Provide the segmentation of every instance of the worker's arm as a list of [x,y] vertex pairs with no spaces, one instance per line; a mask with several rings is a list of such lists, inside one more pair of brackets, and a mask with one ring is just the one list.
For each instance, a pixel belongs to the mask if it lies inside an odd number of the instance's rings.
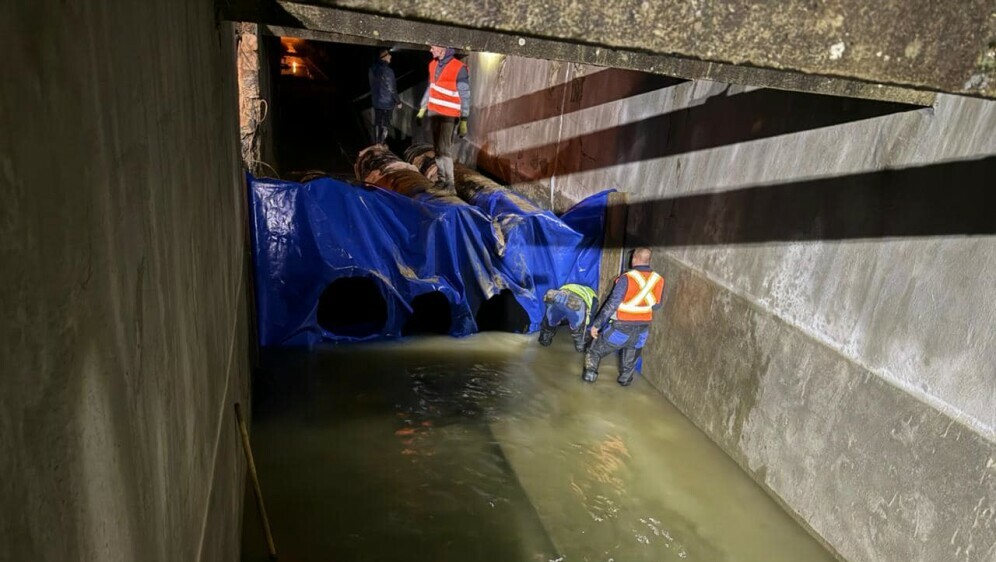
[[602,306],[599,313],[591,325],[595,335],[600,328],[605,325],[618,308],[623,301],[628,288],[628,280],[626,276],[622,275],[616,279],[614,288]]
[[431,86],[431,82],[426,88],[420,103],[420,109],[424,110],[427,108]]
[[652,311],[656,311],[662,307],[664,303],[665,299],[664,286],[663,287],[664,282],[663,277],[660,282],[662,285],[661,297],[652,307]]
[[465,64],[458,73],[457,78],[457,88],[461,101],[461,119],[466,119],[469,115],[471,104],[471,90],[469,82],[469,73]]

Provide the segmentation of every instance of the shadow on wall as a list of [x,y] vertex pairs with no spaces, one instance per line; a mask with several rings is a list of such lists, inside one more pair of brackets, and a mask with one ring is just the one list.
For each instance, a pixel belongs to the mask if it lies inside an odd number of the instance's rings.
[[814,240],[833,240],[986,235],[996,234],[996,190],[992,187],[996,172],[996,156],[982,159],[957,161],[924,166],[744,188],[730,191],[639,202],[626,205],[631,229],[638,239],[627,240],[627,245],[681,246],[741,244]]
[[611,68],[575,78],[567,82],[484,108],[489,117],[489,130],[496,131],[585,109],[673,86],[688,81],[681,79],[631,70]]
[[[729,95],[728,89],[710,97],[702,104],[537,147],[505,154],[490,154],[484,146],[478,158],[478,166],[504,178],[509,182],[528,181],[587,171],[790,134],[913,110],[930,110],[904,104],[764,89]],[[522,115],[534,110],[511,105],[504,110],[513,115]],[[507,103],[531,103],[528,96]]]

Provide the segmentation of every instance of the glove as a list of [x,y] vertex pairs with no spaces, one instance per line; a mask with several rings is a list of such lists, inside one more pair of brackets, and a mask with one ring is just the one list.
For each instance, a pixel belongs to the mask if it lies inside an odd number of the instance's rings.
[[468,131],[468,124],[466,118],[461,118],[458,128],[458,135],[462,138],[466,136]]
[[417,112],[416,118],[421,121],[425,116],[427,109],[425,108],[421,108],[418,113]]

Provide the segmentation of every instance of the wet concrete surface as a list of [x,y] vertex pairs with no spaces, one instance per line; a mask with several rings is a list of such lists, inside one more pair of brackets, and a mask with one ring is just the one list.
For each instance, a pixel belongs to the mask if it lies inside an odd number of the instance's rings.
[[[829,561],[833,559],[718,448],[641,378],[629,389],[617,386],[615,361],[607,361],[596,385],[584,385],[579,378],[581,360],[564,332],[551,348],[538,347],[533,336],[491,333],[458,340],[444,337],[415,338],[401,342],[325,348],[314,353],[271,356],[257,376],[252,434],[256,458],[281,561],[365,560],[626,561],[635,560],[725,562]],[[256,510],[250,500],[244,518],[243,561],[265,560]]]

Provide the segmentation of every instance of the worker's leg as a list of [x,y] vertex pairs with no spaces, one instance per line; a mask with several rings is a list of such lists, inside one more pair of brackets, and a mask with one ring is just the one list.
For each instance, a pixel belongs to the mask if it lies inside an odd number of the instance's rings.
[[610,325],[599,336],[588,348],[585,356],[584,371],[581,378],[586,382],[595,382],[599,365],[602,358],[609,354],[620,350],[629,341],[630,335],[626,329]]
[[584,300],[579,296],[573,293],[568,293],[566,318],[570,327],[576,351],[583,352],[586,343],[587,323],[587,309]]
[[540,333],[539,341],[541,345],[547,346],[551,344],[555,335],[557,328],[566,318],[565,314],[566,310],[564,304],[566,297],[563,291],[553,289],[546,292],[544,296],[545,310]]
[[636,366],[647,338],[649,328],[643,328],[633,334],[627,346],[622,350],[620,368],[620,374],[616,382],[623,386],[627,386],[631,384],[636,374]]
[[542,320],[539,340],[540,345],[545,346],[551,345],[555,336],[557,329],[557,325],[551,325],[548,319],[549,309],[548,307],[547,312]]
[[433,136],[433,145],[436,158],[438,174],[438,178],[437,182],[448,188],[454,188],[453,165],[451,150],[452,148],[452,138],[456,119],[442,116],[431,116]]
[[374,144],[384,144],[388,135],[391,118],[391,110],[374,109]]

